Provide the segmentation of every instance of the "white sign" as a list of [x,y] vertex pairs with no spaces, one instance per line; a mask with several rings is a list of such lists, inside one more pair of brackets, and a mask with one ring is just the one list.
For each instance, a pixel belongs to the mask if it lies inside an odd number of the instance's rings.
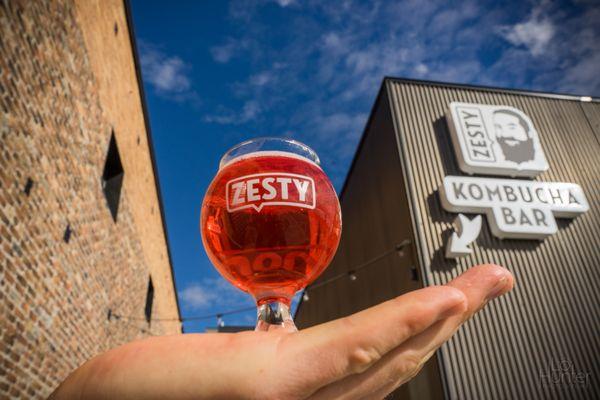
[[[589,205],[580,186],[573,183],[545,182],[511,179],[479,178],[464,176],[446,176],[440,191],[442,205],[447,211],[486,214],[493,235],[500,238],[541,239],[557,232],[555,217],[572,218],[589,210]],[[530,118],[521,111],[513,107],[451,102],[447,117],[452,140],[460,169],[469,174],[534,177],[547,170],[548,166],[537,132]],[[471,220],[460,213],[455,221],[456,228],[447,245],[445,257],[452,258],[468,255],[473,251],[467,246],[477,238],[481,225],[477,217]]]
[[446,258],[453,258],[460,257],[472,254],[472,249],[468,247],[478,236],[480,232],[482,223],[482,219],[481,215],[476,216],[472,221],[463,214],[458,214],[457,218],[455,219],[454,224],[456,227],[456,231],[452,233],[446,248]]
[[480,178],[456,176],[445,176],[440,192],[443,206],[449,212],[483,213],[487,214],[492,233],[499,238],[530,238],[541,239],[557,232],[555,217],[574,217],[589,210],[589,204],[580,186],[572,183],[552,182],[543,182],[509,179]]
[[452,140],[460,169],[469,174],[479,174],[534,177],[548,169],[548,165],[539,141],[538,134],[530,118],[518,109],[508,106],[497,106],[452,102],[447,116]]

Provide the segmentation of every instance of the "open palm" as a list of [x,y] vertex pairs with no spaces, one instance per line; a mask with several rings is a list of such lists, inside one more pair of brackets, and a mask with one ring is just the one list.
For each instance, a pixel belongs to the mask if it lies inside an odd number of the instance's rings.
[[130,343],[107,352],[89,361],[72,374],[51,397],[58,399],[85,398],[189,399],[380,399],[414,376],[442,343],[449,339],[459,326],[492,299],[510,290],[514,283],[512,275],[503,267],[483,265],[472,268],[446,285],[430,287],[414,291],[353,315],[297,332],[272,331],[268,332],[243,332],[232,334],[191,334],[156,337]]

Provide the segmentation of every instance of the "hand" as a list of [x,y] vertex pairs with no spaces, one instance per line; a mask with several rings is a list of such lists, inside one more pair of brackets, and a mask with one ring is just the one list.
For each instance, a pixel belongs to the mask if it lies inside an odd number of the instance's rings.
[[74,372],[51,397],[57,399],[129,399],[312,399],[380,399],[414,376],[440,345],[450,338],[460,325],[492,299],[511,290],[514,283],[512,275],[502,267],[485,265],[472,268],[446,285],[430,287],[414,291],[350,316],[293,333],[279,331],[206,334],[189,334],[150,338],[130,343],[95,357]]

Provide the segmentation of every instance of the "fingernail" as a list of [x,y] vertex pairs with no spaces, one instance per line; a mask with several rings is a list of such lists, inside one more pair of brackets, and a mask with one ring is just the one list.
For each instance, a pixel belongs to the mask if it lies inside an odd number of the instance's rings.
[[502,276],[504,277],[500,278],[496,284],[490,291],[486,297],[486,301],[492,300],[500,295],[505,291],[507,284],[508,280],[508,276]]

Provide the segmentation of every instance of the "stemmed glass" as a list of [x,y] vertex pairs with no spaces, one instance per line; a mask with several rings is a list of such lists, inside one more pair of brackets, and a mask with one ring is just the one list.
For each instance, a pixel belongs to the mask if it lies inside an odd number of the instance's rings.
[[257,331],[267,331],[275,329],[297,330],[290,313],[290,303],[294,294],[316,279],[330,263],[339,243],[341,232],[341,213],[337,195],[328,178],[321,168],[319,158],[313,150],[300,142],[283,138],[260,138],[243,142],[233,147],[222,157],[217,174],[208,188],[202,206],[200,226],[204,246],[212,263],[229,282],[252,295],[257,303]]

